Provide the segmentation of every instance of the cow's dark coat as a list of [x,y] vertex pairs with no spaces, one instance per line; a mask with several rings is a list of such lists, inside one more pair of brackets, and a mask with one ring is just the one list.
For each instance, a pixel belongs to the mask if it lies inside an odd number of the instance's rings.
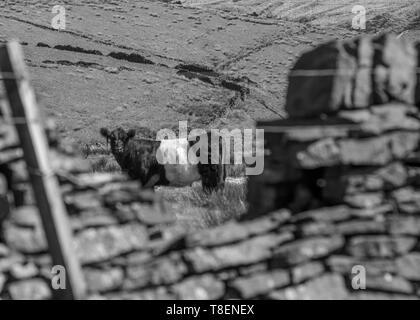
[[[133,179],[139,179],[144,187],[151,188],[157,185],[169,185],[170,183],[166,177],[165,165],[159,163],[155,157],[162,141],[141,138],[136,136],[136,130],[131,129],[127,131],[120,127],[111,131],[105,128],[100,129],[101,134],[106,138],[111,147],[111,151],[121,168]],[[219,140],[219,164],[211,164],[211,152],[210,133],[208,133],[209,148],[208,151],[208,164],[200,163],[197,164],[197,169],[202,181],[203,188],[207,193],[223,187],[226,176],[225,166],[222,162],[222,150],[221,137]],[[189,141],[190,146],[194,145],[199,138],[197,137],[196,141]]]

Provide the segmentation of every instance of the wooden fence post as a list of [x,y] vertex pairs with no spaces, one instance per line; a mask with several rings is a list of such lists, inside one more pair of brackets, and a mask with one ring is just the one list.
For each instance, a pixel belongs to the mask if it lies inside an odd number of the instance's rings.
[[21,46],[17,41],[12,41],[0,48],[0,71],[8,76],[4,78],[5,87],[10,106],[12,119],[18,119],[15,124],[20,141],[37,205],[40,213],[52,260],[54,265],[62,265],[66,271],[66,288],[54,290],[54,295],[60,299],[82,299],[85,295],[85,284],[79,263],[74,251],[70,226],[57,179],[50,165],[48,144],[43,125],[40,112],[36,103],[34,92],[30,84]]

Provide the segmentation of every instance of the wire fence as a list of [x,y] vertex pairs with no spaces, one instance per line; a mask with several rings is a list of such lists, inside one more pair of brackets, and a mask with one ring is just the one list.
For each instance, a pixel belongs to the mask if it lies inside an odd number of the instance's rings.
[[[363,67],[358,66],[353,69],[301,69],[291,70],[288,75],[290,77],[323,77],[346,76],[351,77],[357,75],[357,73],[363,70],[368,70],[373,73],[376,68],[370,67]],[[15,126],[30,123],[46,123],[46,119],[38,118],[29,119],[25,117],[2,117],[0,112],[0,125]],[[16,80],[21,81],[24,77],[18,77],[12,72],[0,72],[0,80]],[[50,176],[56,174],[53,172],[42,172],[37,169],[32,168],[28,168],[28,171],[32,174],[43,176]],[[269,130],[287,132],[288,128],[271,128],[270,126]],[[413,69],[414,73],[420,75],[420,67]],[[152,139],[144,137],[141,140],[156,141],[156,139]],[[277,114],[281,117],[285,115]],[[294,127],[295,131],[296,127]]]
[[[338,69],[303,69],[291,70],[288,77],[310,77],[331,76],[354,76],[359,72],[363,70],[370,70],[372,73],[375,72],[376,68],[368,67],[358,67],[354,69],[346,69],[342,70]],[[413,70],[415,74],[420,74],[420,68],[414,68]]]
[[[45,124],[47,120],[40,118],[28,119],[24,117],[15,117],[13,118],[9,118],[0,120],[0,124],[3,125],[13,126],[15,125],[33,123],[38,123]],[[1,118],[1,114],[0,116]]]

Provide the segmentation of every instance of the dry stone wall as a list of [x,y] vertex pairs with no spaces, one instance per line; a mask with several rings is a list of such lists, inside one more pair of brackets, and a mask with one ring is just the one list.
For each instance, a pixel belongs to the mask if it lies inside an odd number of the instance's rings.
[[291,72],[286,104],[286,110],[290,117],[298,118],[316,116],[323,114],[332,114],[342,109],[355,109],[364,108],[374,105],[381,105],[393,101],[398,101],[413,105],[415,101],[415,96],[418,59],[416,47],[413,43],[404,41],[392,35],[383,35],[375,37],[362,37],[347,41],[335,41],[321,45],[315,49],[303,54],[299,59]]
[[[60,144],[55,137],[53,128],[47,126],[47,133],[51,146],[51,164],[59,179],[62,195],[68,211],[69,227],[73,230],[75,247],[88,286],[89,294],[118,288],[126,273],[126,260],[133,264],[142,262],[142,256],[146,257],[165,248],[182,231],[176,226],[172,227],[174,220],[173,216],[165,212],[163,204],[153,192],[142,191],[138,181],[130,181],[125,175],[116,173],[93,173],[89,164],[75,155],[76,151],[73,146]],[[13,299],[41,299],[54,298],[54,292],[50,287],[53,267],[41,221],[33,196],[33,191],[28,180],[28,171],[13,127],[4,118],[0,118],[0,220],[1,226],[0,237],[0,298]]]
[[[418,180],[419,164],[420,114],[417,106],[419,90],[416,73],[420,64],[419,56],[414,46],[390,35],[375,37],[364,37],[350,41],[328,43],[303,55],[291,72],[287,106],[290,117],[286,120],[260,122],[258,126],[265,129],[265,169],[263,174],[250,179],[248,196],[250,208],[246,218],[257,218],[280,208],[287,208],[293,213],[291,219],[298,242],[279,249],[288,264],[303,262],[297,253],[302,249],[302,243],[310,244],[313,251],[329,257],[321,259],[326,270],[335,273],[341,273],[352,296],[371,297],[393,294],[418,294],[419,281],[400,269],[404,267],[420,273],[419,246],[420,227],[419,186]],[[351,269],[357,265],[363,266],[367,273],[367,290],[355,292],[351,284]],[[324,76],[313,76],[301,70],[328,69]],[[332,246],[330,250],[323,248],[323,243]]]
[[[406,100],[397,102],[392,99],[364,107],[330,105],[327,109],[321,108],[322,102],[308,113],[300,105],[300,111],[286,120],[259,124],[266,129],[266,153],[264,174],[249,179],[249,212],[239,221],[232,221],[215,228],[188,233],[181,229],[156,195],[141,190],[139,185],[120,174],[91,173],[91,167],[75,155],[70,147],[59,143],[49,129],[52,153],[51,157],[68,211],[77,254],[82,265],[90,299],[334,299],[420,299],[420,159],[419,155],[420,115],[414,104],[413,89]],[[2,223],[0,246],[0,297],[4,299],[47,299],[55,297],[50,285],[52,265],[39,217],[27,179],[27,169],[21,159],[20,149],[6,137],[12,131],[2,123],[0,127],[0,219]],[[366,273],[365,289],[354,288],[354,266]],[[348,49],[348,43],[329,45]],[[395,40],[384,40],[401,49]],[[405,89],[399,93],[406,98]],[[298,89],[297,83],[290,86]]]

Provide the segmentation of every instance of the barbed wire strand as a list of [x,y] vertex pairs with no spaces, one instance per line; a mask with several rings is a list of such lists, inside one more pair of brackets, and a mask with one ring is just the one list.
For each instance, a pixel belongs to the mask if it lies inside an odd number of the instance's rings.
[[[332,76],[352,76],[358,73],[363,70],[369,70],[373,72],[377,69],[370,67],[358,67],[354,69],[346,69],[342,70],[338,69],[301,69],[291,70],[288,74],[289,77],[309,77]],[[23,80],[23,77],[17,77],[13,75],[8,75],[0,74],[0,80]],[[415,74],[420,74],[420,68],[415,68]]]
[[[373,72],[375,71],[375,68],[365,67],[361,68],[358,68],[353,70],[349,69],[340,70],[334,69],[303,69],[291,70],[289,74],[289,76],[294,77],[307,77],[330,76],[353,76],[363,70],[369,70]],[[420,74],[420,68],[415,68],[415,74]]]
[[24,117],[15,117],[11,118],[5,119],[0,120],[0,124],[2,125],[6,125],[13,126],[17,124],[24,124],[39,123],[43,124],[46,123],[47,120],[39,118],[28,119]]

